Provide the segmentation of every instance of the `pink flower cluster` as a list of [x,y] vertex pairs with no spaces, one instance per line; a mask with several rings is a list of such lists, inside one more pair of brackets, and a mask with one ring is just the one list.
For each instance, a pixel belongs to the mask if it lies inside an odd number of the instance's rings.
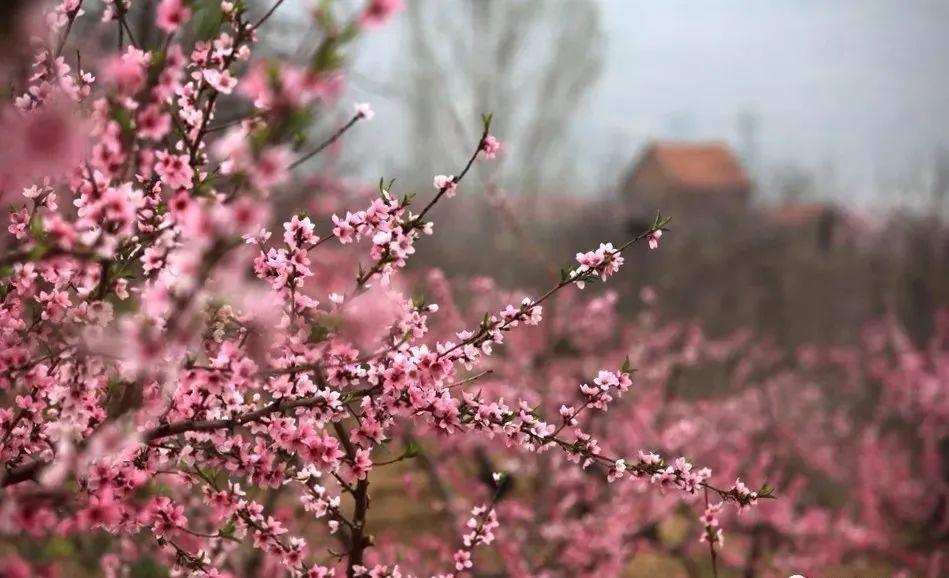
[[576,259],[580,266],[570,272],[570,277],[580,289],[584,288],[586,282],[597,277],[604,281],[617,272],[624,262],[621,252],[615,249],[611,243],[600,244],[598,249],[584,253],[577,253]]
[[[632,443],[615,443],[589,415],[612,409],[633,386],[631,366],[597,372],[592,385],[572,383],[558,403],[541,403],[542,388],[478,389],[490,366],[523,349],[525,336],[542,331],[546,308],[575,284],[616,274],[633,242],[659,237],[658,227],[616,249],[610,243],[578,256],[580,267],[539,297],[507,298],[486,305],[476,319],[460,316],[447,288],[435,293],[440,303],[407,297],[402,272],[422,236],[432,234],[431,208],[453,195],[475,161],[494,158],[500,148],[488,116],[467,164],[454,175],[434,177],[435,195],[415,213],[414,196],[396,196],[390,183],[363,209],[321,211],[316,204],[287,202],[294,190],[305,189],[295,172],[373,112],[358,104],[350,121],[311,148],[305,144],[309,120],[332,101],[344,73],[335,57],[294,65],[253,58],[259,31],[283,3],[252,19],[245,2],[200,6],[216,23],[208,38],[196,38],[189,19],[198,5],[176,0],[135,7],[154,19],[155,33],[136,39],[129,24],[131,2],[114,0],[88,29],[118,35],[122,47],[98,63],[83,59],[103,80],[65,63],[81,2],[66,0],[51,10],[52,35],[38,44],[32,75],[11,81],[24,87],[9,110],[28,132],[10,138],[40,142],[57,167],[36,175],[37,163],[14,168],[1,181],[4,202],[11,203],[0,262],[0,538],[14,540],[23,533],[38,541],[67,540],[77,548],[89,546],[84,534],[109,535],[102,562],[111,576],[127,575],[145,557],[177,575],[224,578],[245,575],[247,561],[291,577],[402,576],[401,565],[471,572],[479,550],[508,548],[498,529],[505,512],[505,476],[492,476],[492,501],[468,514],[460,547],[442,536],[430,557],[420,548],[407,561],[398,554],[398,540],[375,535],[373,491],[398,462],[435,471],[455,453],[438,451],[442,444],[494,443],[525,461],[555,460],[555,470],[614,489],[626,477],[686,496],[711,491],[724,503],[748,507],[759,497],[739,483],[727,491],[711,485],[711,472],[681,457],[668,464],[653,452],[630,458]],[[322,11],[315,21],[326,29],[327,54],[335,54],[361,30],[389,19],[401,2],[371,1],[341,29]],[[81,120],[67,127],[88,144],[59,150],[61,137],[33,115],[60,115],[60,105]],[[465,503],[483,503],[483,490],[464,493]],[[599,361],[575,375],[618,364]]]

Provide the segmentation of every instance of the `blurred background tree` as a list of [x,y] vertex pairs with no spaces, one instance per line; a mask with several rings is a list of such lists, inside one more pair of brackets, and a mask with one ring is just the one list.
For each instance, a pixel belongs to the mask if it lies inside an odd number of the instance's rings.
[[452,157],[441,156],[431,151],[455,152],[477,135],[470,133],[483,111],[503,111],[504,131],[500,136],[517,146],[509,147],[497,181],[506,188],[536,195],[548,189],[567,190],[574,169],[571,133],[579,107],[598,77],[603,48],[599,9],[593,0],[410,0],[405,18],[408,28],[404,38],[406,44],[405,73],[396,75],[405,82],[413,145],[407,157],[414,173],[435,174],[444,170]]

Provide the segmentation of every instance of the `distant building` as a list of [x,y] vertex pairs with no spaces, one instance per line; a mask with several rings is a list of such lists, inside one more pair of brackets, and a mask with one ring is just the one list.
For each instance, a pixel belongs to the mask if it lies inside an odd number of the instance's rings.
[[672,217],[674,221],[696,224],[721,224],[745,212],[750,201],[752,190],[752,182],[737,158],[725,143],[659,142],[651,145],[646,149],[622,185],[622,195],[629,208],[628,216],[634,227],[640,227],[655,216],[657,211]]
[[823,252],[828,252],[837,247],[849,242],[853,235],[853,228],[848,222],[844,213],[834,205],[823,202],[806,202],[780,205],[768,211],[766,221],[775,231],[785,233],[802,242],[804,247],[811,246]]

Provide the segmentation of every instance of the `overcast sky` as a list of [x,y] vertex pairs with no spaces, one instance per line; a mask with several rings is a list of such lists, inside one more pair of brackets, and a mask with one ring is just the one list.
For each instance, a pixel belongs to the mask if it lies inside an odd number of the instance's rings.
[[581,129],[583,141],[606,143],[597,154],[609,158],[611,148],[628,154],[627,142],[636,143],[651,136],[714,137],[737,138],[737,116],[745,110],[758,116],[759,156],[763,165],[790,162],[801,163],[819,171],[835,165],[841,183],[850,187],[871,186],[877,173],[892,177],[931,156],[933,147],[949,142],[949,2],[936,0],[665,0],[658,2],[601,0],[607,37],[606,68],[590,102],[589,123]]
[[[739,114],[750,113],[757,117],[757,166],[767,172],[780,165],[796,164],[826,176],[832,168],[839,187],[850,198],[879,198],[878,181],[902,176],[930,159],[936,146],[949,144],[949,0],[599,0],[605,37],[603,72],[576,118],[576,157],[591,189],[605,175],[615,175],[629,163],[646,140],[656,138],[728,139],[741,148],[737,127]],[[376,34],[362,50],[355,69],[384,83],[400,70],[395,63],[402,48],[399,25]],[[379,116],[380,128],[399,138],[400,124]]]

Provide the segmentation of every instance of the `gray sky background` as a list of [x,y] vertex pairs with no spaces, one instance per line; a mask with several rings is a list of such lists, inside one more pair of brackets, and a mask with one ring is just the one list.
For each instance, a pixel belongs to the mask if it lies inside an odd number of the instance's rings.
[[[928,172],[936,147],[949,145],[949,76],[949,0],[600,0],[605,46],[602,74],[576,117],[572,142],[584,190],[593,191],[607,188],[635,157],[643,144],[653,138],[726,139],[741,148],[737,127],[740,113],[753,113],[757,119],[757,167],[765,178],[780,166],[795,165],[814,171],[825,194],[885,203],[907,179]],[[397,24],[375,34],[361,47],[354,70],[383,86],[394,81],[405,46]],[[397,101],[386,102],[355,81],[351,96],[372,101],[378,110],[375,142],[395,142],[406,137]]]
[[[590,103],[590,123],[581,129],[581,139],[594,144],[599,133],[619,151],[630,150],[624,145],[657,135],[736,139],[738,113],[751,111],[759,117],[758,148],[762,166],[795,162],[823,174],[833,165],[839,186],[857,196],[873,193],[878,179],[902,178],[930,159],[934,146],[949,142],[949,2],[939,0],[667,0],[662,2],[602,1],[608,46],[606,69]],[[598,155],[610,155],[608,146]]]

